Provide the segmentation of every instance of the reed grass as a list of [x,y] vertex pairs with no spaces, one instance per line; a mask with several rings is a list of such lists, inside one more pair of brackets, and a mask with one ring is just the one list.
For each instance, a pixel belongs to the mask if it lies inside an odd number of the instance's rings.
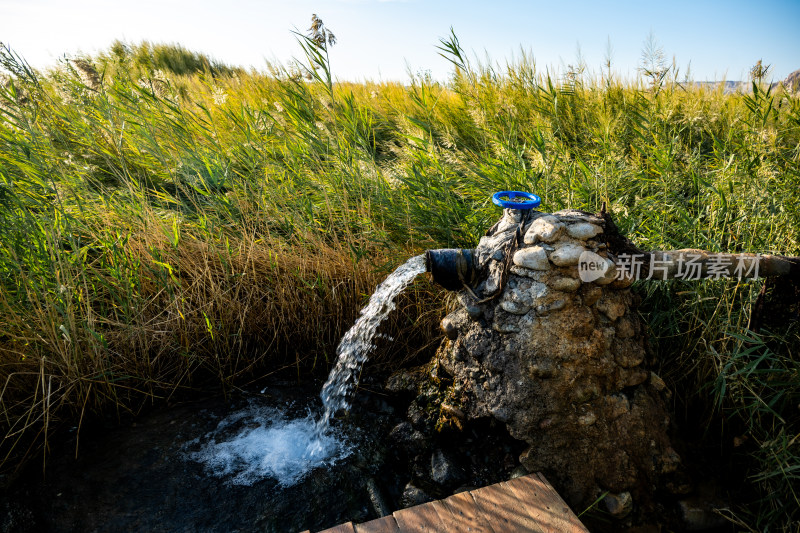
[[[327,373],[337,342],[378,281],[405,258],[431,247],[472,246],[500,214],[487,200],[494,190],[533,190],[542,197],[543,210],[573,208],[596,211],[606,202],[622,230],[644,249],[695,248],[800,255],[800,98],[755,82],[751,94],[731,94],[679,80],[675,67],[628,82],[616,76],[610,63],[597,76],[575,68],[562,76],[539,70],[529,54],[501,66],[470,60],[453,34],[439,48],[454,66],[447,84],[416,75],[408,83],[334,83],[326,53],[310,37],[298,36],[309,61],[263,73],[211,66],[184,50],[173,51],[185,61],[170,67],[168,46],[139,53],[118,43],[107,53],[70,62],[48,72],[35,72],[7,47],[0,48],[0,64],[6,73],[0,85],[0,388],[3,470],[12,472],[24,458],[45,457],[52,432],[107,413],[138,412],[186,390],[230,390],[287,367],[305,379]],[[717,428],[703,438],[721,444],[746,434],[748,461],[741,477],[757,499],[724,512],[753,531],[789,529],[799,516],[800,392],[797,326],[754,334],[746,328],[759,283],[673,281],[639,285],[653,346],[680,413],[686,422]],[[390,369],[435,346],[444,295],[421,279],[404,295],[374,360]]]

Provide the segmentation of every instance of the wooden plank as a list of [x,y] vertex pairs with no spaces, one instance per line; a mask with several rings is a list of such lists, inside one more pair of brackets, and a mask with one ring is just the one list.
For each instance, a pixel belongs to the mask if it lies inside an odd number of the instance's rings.
[[539,523],[530,516],[526,508],[531,502],[520,500],[517,496],[509,487],[505,487],[500,484],[494,484],[471,492],[479,510],[495,532],[520,532],[543,533]]
[[365,523],[355,525],[355,529],[356,533],[399,533],[399,528],[395,519],[392,515],[388,515]]
[[439,501],[435,501],[431,504],[436,510],[444,525],[444,531],[451,532],[490,533],[500,533],[494,531],[485,520],[482,513],[478,509],[472,496],[469,492],[463,492]]
[[325,530],[319,533],[355,533],[355,529],[352,522],[346,522],[348,523],[341,524]]
[[444,525],[434,507],[429,503],[425,503],[408,508],[396,511],[393,514],[399,527],[400,533],[440,533],[445,531]]
[[528,503],[525,507],[530,517],[539,522],[541,531],[545,533],[589,533],[587,530],[564,501],[541,474],[532,474],[501,483],[511,489],[518,499]]

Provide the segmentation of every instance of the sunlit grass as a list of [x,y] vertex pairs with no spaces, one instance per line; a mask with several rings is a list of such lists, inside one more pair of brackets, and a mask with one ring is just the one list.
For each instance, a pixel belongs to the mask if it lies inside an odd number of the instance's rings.
[[[679,81],[669,73],[624,84],[608,69],[595,78],[577,70],[560,79],[539,71],[527,55],[503,68],[469,62],[453,36],[440,49],[455,65],[447,85],[417,76],[406,86],[395,83],[333,84],[327,58],[311,40],[301,40],[310,61],[308,69],[275,67],[269,75],[226,68],[183,50],[174,51],[178,68],[169,71],[169,47],[114,47],[106,54],[36,74],[4,47],[0,107],[0,367],[4,470],[41,448],[52,431],[101,413],[137,411],[189,388],[236,388],[285,367],[304,377],[325,375],[337,341],[375,286],[390,269],[426,247],[472,246],[499,215],[487,199],[495,190],[531,190],[543,197],[542,210],[573,208],[595,211],[606,203],[621,228],[644,249],[696,248],[800,255],[800,100],[796,95],[756,85],[753,93],[731,95]],[[749,311],[761,284],[663,282],[639,287],[662,373],[676,391],[676,408],[734,421],[758,445],[748,476],[764,503],[734,513],[757,529],[797,519],[799,403],[798,329],[757,334],[747,331]],[[406,294],[388,332],[395,340],[378,350],[375,359],[391,367],[434,345],[443,295],[422,280]]]

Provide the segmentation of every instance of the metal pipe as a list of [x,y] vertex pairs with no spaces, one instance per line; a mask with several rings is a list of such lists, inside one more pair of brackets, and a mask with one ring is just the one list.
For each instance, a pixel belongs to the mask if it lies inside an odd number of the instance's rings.
[[460,290],[467,286],[473,286],[477,279],[478,273],[474,259],[474,250],[468,249],[438,249],[425,251],[426,270],[431,273],[434,282],[449,290]]

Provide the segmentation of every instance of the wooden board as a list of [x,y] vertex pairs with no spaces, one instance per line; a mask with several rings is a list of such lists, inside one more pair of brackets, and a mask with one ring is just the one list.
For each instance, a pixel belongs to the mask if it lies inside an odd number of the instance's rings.
[[361,524],[356,525],[355,528],[356,533],[397,533],[400,531],[397,523],[395,519],[392,515],[390,515]]
[[525,476],[486,487],[453,495],[445,499],[396,511],[391,515],[354,526],[351,522],[328,529],[321,533],[524,533],[589,533],[570,508],[541,474],[531,474]]

